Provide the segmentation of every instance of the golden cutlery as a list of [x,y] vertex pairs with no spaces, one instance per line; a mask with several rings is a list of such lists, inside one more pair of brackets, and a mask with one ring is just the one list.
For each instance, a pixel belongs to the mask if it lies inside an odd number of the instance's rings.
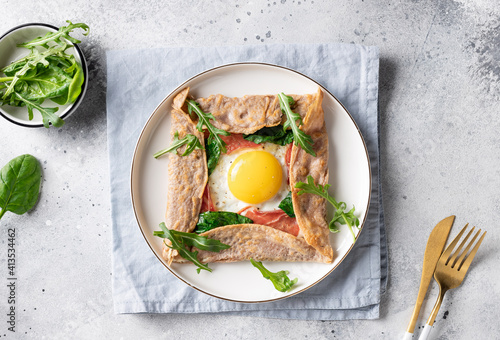
[[446,249],[439,259],[435,270],[434,277],[439,286],[439,296],[429,317],[424,329],[418,340],[423,340],[427,339],[439,310],[445,294],[448,290],[458,287],[462,282],[477,251],[486,233],[484,232],[472,250],[467,254],[481,232],[480,228],[461,254],[460,252],[473,232],[475,228],[474,226],[460,244],[456,251],[452,252],[464,233],[468,226],[468,223],[460,232]]
[[432,231],[428,239],[424,255],[422,274],[417,298],[411,319],[404,336],[402,340],[407,340],[412,339],[414,330],[419,313],[438,261],[445,247],[449,234],[455,218],[454,214],[444,219],[437,224]]

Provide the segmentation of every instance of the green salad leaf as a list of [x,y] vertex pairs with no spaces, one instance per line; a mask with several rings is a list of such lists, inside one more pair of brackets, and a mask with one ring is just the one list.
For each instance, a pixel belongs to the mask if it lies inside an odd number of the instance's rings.
[[[35,101],[42,103],[45,99],[49,98],[57,104],[62,105],[76,101],[81,92],[81,88],[84,81],[84,76],[82,68],[73,55],[69,55],[67,58],[63,58],[52,56],[46,58],[50,63],[46,66],[40,63],[36,64],[36,68],[28,70],[28,72],[17,79],[20,84],[14,87],[21,89],[24,97],[31,101]],[[12,80],[17,73],[6,70],[4,74],[13,76]],[[9,86],[13,86],[13,81]]]
[[[18,80],[25,81],[29,81],[32,86],[27,86],[24,92],[24,97],[29,100],[36,101],[42,100],[47,97],[49,97],[53,99],[61,97],[64,104],[67,100],[66,95],[68,92],[69,87],[73,79],[67,75],[61,67],[50,63],[46,68],[41,65],[37,65],[37,69],[23,76]],[[63,82],[65,85],[60,86]]]
[[74,29],[79,28],[84,29],[83,35],[87,36],[89,32],[89,26],[83,23],[79,23],[73,24],[71,21],[67,20],[68,26],[61,27],[57,32],[48,32],[45,36],[37,38],[25,43],[18,44],[19,47],[32,48],[30,47],[41,46],[47,47],[50,42],[54,42],[62,45],[65,44],[64,40],[67,40],[75,44],[82,42],[74,38],[69,35]]
[[257,144],[262,144],[260,143],[268,142],[284,146],[293,142],[293,132],[290,130],[284,130],[282,126],[278,125],[273,127],[265,127],[259,130],[252,134],[247,135],[243,135],[244,139],[251,141]]
[[281,201],[278,207],[284,211],[289,217],[295,217],[295,215],[292,200],[291,192],[289,192],[287,196]]
[[221,155],[221,150],[218,143],[217,144],[214,140],[206,139],[205,146],[206,144],[206,153],[207,161],[208,175],[210,176],[212,172],[213,172],[217,165]]
[[84,35],[88,34],[89,29],[87,25],[82,23],[73,24],[68,20],[69,25],[61,28],[56,32],[50,32],[43,36],[18,45],[18,47],[25,48],[30,52],[25,56],[0,69],[5,76],[0,76],[0,104],[20,107],[27,106],[29,120],[33,120],[33,109],[39,111],[42,116],[44,126],[48,128],[51,124],[56,127],[62,126],[65,122],[55,114],[59,108],[46,108],[41,106],[47,98],[59,105],[74,103],[81,93],[84,80],[83,68],[76,60],[75,56],[64,52],[71,46],[68,42],[77,43],[81,42],[69,35],[74,29],[79,28],[85,30]]
[[[14,92],[17,83],[23,80],[28,79],[30,75],[34,75],[37,70],[48,67],[51,64],[47,58],[52,55],[57,55],[62,53],[67,47],[66,43],[65,45],[59,45],[53,46],[42,52],[36,49],[31,49],[30,54],[26,57],[0,70],[8,77],[0,78],[0,81],[4,82],[8,82],[6,90],[3,94],[2,99],[6,100],[8,96]],[[21,78],[26,75],[28,75],[26,78]],[[41,67],[38,66],[40,63]]]
[[52,108],[44,108],[35,101],[31,101],[25,98],[19,93],[15,93],[16,97],[22,102],[24,103],[28,110],[30,121],[33,117],[33,109],[37,109],[42,116],[43,123],[46,128],[49,128],[49,122],[55,127],[60,127],[65,123],[59,116],[54,113],[58,111],[58,107]]
[[[201,250],[209,251],[214,252],[219,252],[222,250],[230,248],[230,246],[222,243],[218,240],[212,239],[202,236],[197,235],[192,233],[183,232],[172,230],[167,229],[169,233],[179,240],[183,245],[191,247],[195,247]],[[159,237],[166,238],[165,230],[166,226],[163,222],[160,227],[163,231],[155,231],[154,235]]]
[[250,258],[251,263],[255,267],[260,271],[264,278],[269,279],[273,284],[276,289],[281,292],[286,292],[291,290],[292,286],[297,283],[298,279],[291,280],[288,276],[289,272],[284,270],[274,273],[265,268],[262,263],[254,260]]
[[200,233],[205,232],[218,227],[227,225],[244,224],[251,224],[254,222],[252,220],[242,215],[233,212],[217,211],[208,211],[199,215],[199,219],[195,229],[195,233]]
[[315,194],[327,200],[335,209],[333,219],[330,221],[329,226],[330,231],[335,233],[340,231],[339,230],[335,223],[339,223],[343,225],[347,225],[353,237],[355,243],[356,237],[352,228],[355,227],[359,227],[359,219],[354,214],[355,208],[353,207],[349,212],[345,212],[347,206],[345,202],[337,202],[334,197],[330,196],[328,192],[329,184],[321,185],[315,185],[313,177],[309,175],[307,178],[307,183],[300,182],[296,183],[295,187],[301,189],[297,194],[300,195],[307,193]]
[[187,248],[190,247],[196,247],[197,249],[215,252],[219,252],[222,250],[230,248],[230,246],[221,242],[220,241],[191,233],[182,232],[168,229],[163,221],[160,225],[161,231],[154,231],[154,235],[171,241],[171,245],[167,245],[168,247],[177,251],[181,257],[193,263],[198,267],[197,270],[198,274],[202,270],[213,271],[207,265],[200,262],[197,257],[199,251],[192,251]]
[[28,154],[24,154],[13,159],[6,164],[0,171],[0,219],[8,211],[12,212],[19,215],[23,214],[32,209],[38,200],[42,173],[40,164],[36,158]]
[[177,150],[184,145],[188,145],[185,150],[181,156],[186,156],[192,152],[196,149],[204,149],[200,141],[196,136],[192,134],[188,134],[180,140],[179,137],[178,130],[174,134],[174,139],[168,148],[161,150],[154,154],[154,158],[158,158],[163,155],[169,152],[173,153],[177,153]]
[[[72,63],[64,70],[60,69],[59,72],[64,71],[66,78],[67,82],[69,82],[68,90],[57,96],[50,99],[60,105],[64,105],[68,103],[72,103],[75,102],[81,93],[84,80],[84,75],[82,66],[78,63],[73,55],[69,55],[64,59],[60,61],[61,66],[68,62]],[[71,74],[72,76],[68,78],[68,74]]]
[[213,172],[220,158],[221,153],[226,153],[226,143],[221,139],[220,135],[229,136],[229,132],[217,128],[210,123],[210,120],[215,120],[215,117],[210,113],[203,112],[197,102],[193,100],[187,100],[188,110],[189,114],[195,112],[199,119],[196,127],[201,133],[203,130],[203,126],[205,126],[209,132],[209,136],[205,143],[206,147],[208,174],[209,175]]
[[188,109],[189,113],[195,112],[199,119],[196,127],[201,133],[203,130],[203,126],[205,126],[209,133],[208,144],[215,143],[223,154],[226,152],[226,144],[220,137],[220,135],[226,136],[230,136],[230,133],[221,129],[217,128],[210,123],[210,119],[215,121],[215,117],[211,113],[207,113],[203,112],[199,105],[196,101],[192,100],[187,100]]
[[[284,131],[285,129],[290,128],[293,134],[294,143],[299,146],[305,151],[309,154],[316,156],[312,146],[313,142],[312,137],[308,135],[298,127],[302,124],[302,120],[299,114],[293,112],[290,106],[294,104],[293,98],[282,93],[278,94],[278,95],[281,109],[287,118],[287,119],[283,126]],[[300,123],[297,126],[297,120]]]

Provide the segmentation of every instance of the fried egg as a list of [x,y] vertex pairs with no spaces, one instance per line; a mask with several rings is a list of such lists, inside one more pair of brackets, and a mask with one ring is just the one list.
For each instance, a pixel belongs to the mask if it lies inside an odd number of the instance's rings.
[[255,148],[245,148],[239,149],[229,154],[222,154],[216,167],[209,178],[210,193],[217,211],[237,212],[251,205],[263,211],[278,209],[278,205],[287,195],[290,189],[287,179],[287,168],[285,162],[285,157],[287,146],[282,146],[270,143],[264,143]]

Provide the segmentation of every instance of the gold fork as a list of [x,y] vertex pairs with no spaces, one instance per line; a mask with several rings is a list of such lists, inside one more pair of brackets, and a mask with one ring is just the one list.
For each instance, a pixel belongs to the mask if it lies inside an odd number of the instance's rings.
[[469,225],[467,223],[465,226],[445,250],[438,261],[434,275],[434,277],[439,286],[439,296],[429,317],[424,329],[418,340],[423,340],[427,339],[440,307],[446,292],[450,289],[458,287],[462,282],[477,251],[487,231],[485,231],[469,254],[467,254],[481,232],[480,228],[472,239],[467,245],[464,251],[461,254],[460,252],[473,232],[475,228],[474,226],[463,240],[455,252],[452,252]]

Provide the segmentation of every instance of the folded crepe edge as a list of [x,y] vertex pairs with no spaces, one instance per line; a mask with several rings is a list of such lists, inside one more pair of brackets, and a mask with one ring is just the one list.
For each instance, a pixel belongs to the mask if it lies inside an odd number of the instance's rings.
[[[166,228],[184,232],[191,232],[195,229],[201,207],[203,192],[208,179],[206,155],[204,150],[197,149],[185,156],[181,156],[187,146],[183,146],[173,153],[169,153],[167,199],[167,204],[165,216]],[[171,114],[172,119],[170,137],[172,142],[177,131],[181,140],[186,134],[191,134],[197,137],[203,146],[204,142],[204,134],[196,129],[196,125],[186,111],[184,104],[190,88],[186,88],[177,95],[174,99]],[[170,240],[165,245],[168,250],[165,260],[170,263],[177,252],[168,247]]]
[[307,243],[313,247],[319,252],[333,261],[333,251],[329,239],[330,232],[326,220],[326,200],[318,195],[306,193],[298,196],[298,189],[294,186],[299,182],[307,182],[307,176],[312,176],[316,185],[324,185],[328,183],[329,172],[328,165],[328,136],[324,119],[324,112],[322,106],[323,94],[320,87],[313,98],[313,102],[303,120],[303,124],[301,128],[306,134],[310,135],[313,141],[313,149],[317,156],[311,155],[293,143],[290,162],[290,184],[292,191],[292,203],[299,227]]
[[[257,224],[238,224],[219,227],[200,234],[200,236],[204,236],[211,239],[215,239],[231,247],[219,252],[214,252],[202,250],[192,247],[190,251],[198,251],[198,260],[203,263],[228,262],[236,262],[253,259],[257,261],[309,262],[317,262],[330,263],[331,259],[327,256],[323,255],[310,245],[302,238],[296,237],[288,233],[268,226]],[[177,255],[172,261],[178,263],[183,263],[188,261]],[[167,254],[167,249],[164,249],[164,254]]]

